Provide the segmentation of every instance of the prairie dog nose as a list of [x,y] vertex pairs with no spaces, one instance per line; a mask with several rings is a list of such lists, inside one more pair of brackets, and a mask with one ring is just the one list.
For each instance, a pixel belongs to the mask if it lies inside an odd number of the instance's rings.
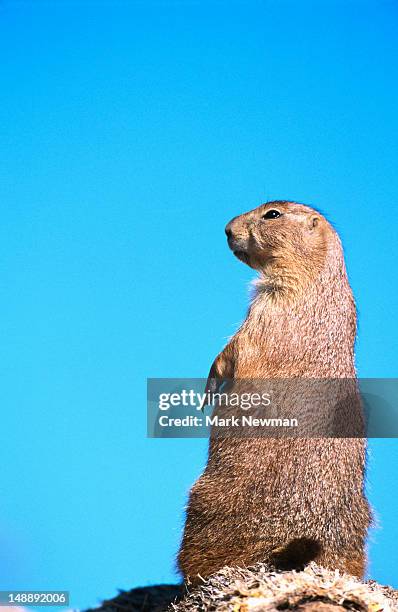
[[225,229],[225,233],[227,237],[228,241],[231,237],[232,239],[232,231],[229,224],[228,224]]
[[[236,237],[236,233],[234,237],[234,232],[232,228],[233,228],[234,224],[238,217],[234,217],[229,221],[225,227],[225,233],[227,237],[228,241],[229,241],[235,237]],[[235,226],[235,232],[237,228]]]

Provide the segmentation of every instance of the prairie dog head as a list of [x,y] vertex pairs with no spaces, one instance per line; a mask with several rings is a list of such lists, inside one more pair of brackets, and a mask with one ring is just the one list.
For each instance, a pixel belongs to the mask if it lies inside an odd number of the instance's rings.
[[333,243],[339,244],[337,236],[333,229],[322,215],[310,207],[287,201],[272,201],[264,204],[248,212],[234,218],[228,223],[225,229],[229,247],[237,258],[256,270],[263,271],[271,271],[278,268],[303,268],[314,269],[324,261],[330,238],[334,238]]

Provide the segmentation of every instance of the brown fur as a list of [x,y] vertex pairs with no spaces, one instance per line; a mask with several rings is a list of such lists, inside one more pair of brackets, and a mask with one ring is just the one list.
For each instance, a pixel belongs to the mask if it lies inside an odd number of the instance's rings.
[[[365,540],[371,514],[364,494],[364,479],[366,444],[364,438],[222,438],[211,436],[208,461],[204,472],[190,491],[185,529],[178,559],[180,571],[193,582],[214,572],[226,565],[244,566],[259,561],[268,562],[282,569],[299,568],[315,558],[320,565],[362,577],[365,566]],[[341,244],[337,234],[324,217],[309,207],[286,201],[277,201],[265,204],[232,220],[226,228],[229,245],[235,255],[260,273],[246,320],[214,362],[209,375],[209,386],[215,379],[320,378],[355,379],[354,346],[356,330],[356,312],[351,290],[347,278]],[[263,215],[273,208],[283,214],[277,219],[263,219]]]

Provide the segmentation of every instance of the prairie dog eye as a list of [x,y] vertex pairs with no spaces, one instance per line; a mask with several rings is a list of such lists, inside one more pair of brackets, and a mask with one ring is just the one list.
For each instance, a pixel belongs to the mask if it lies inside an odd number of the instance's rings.
[[281,216],[281,214],[278,210],[274,209],[270,209],[272,210],[268,210],[262,217],[264,219],[275,219]]

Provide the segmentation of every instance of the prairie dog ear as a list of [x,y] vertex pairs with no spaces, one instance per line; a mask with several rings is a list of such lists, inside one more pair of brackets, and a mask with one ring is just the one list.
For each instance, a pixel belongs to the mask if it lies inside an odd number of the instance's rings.
[[313,230],[318,226],[320,219],[320,218],[318,215],[314,214],[310,216],[307,222],[308,224],[308,229],[312,231]]

